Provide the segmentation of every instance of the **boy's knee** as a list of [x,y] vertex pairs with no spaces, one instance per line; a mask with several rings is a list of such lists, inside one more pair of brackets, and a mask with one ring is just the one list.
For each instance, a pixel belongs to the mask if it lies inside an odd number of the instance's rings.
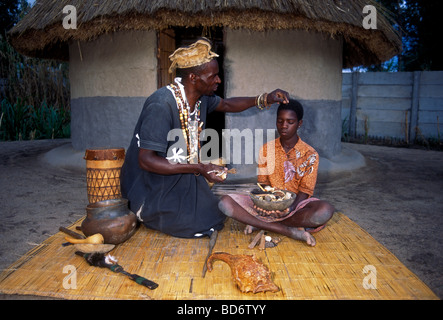
[[322,209],[322,214],[323,218],[327,221],[331,219],[335,210],[333,206],[329,203],[327,202],[323,202]]
[[314,218],[319,225],[323,224],[330,220],[332,217],[334,212],[334,208],[332,205],[325,201],[321,201],[321,203],[317,209]]
[[221,212],[225,214],[226,216],[231,217],[233,216],[234,210],[234,209],[231,202],[232,200],[230,197],[225,195],[226,196],[222,196],[218,204],[218,206]]

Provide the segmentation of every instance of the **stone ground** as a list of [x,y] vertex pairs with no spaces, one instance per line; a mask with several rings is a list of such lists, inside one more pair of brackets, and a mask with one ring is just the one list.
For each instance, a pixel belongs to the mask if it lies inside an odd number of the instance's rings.
[[[437,296],[443,298],[443,233],[440,229],[443,224],[443,152],[412,149],[353,144],[346,143],[346,147],[357,151],[365,157],[366,167],[340,174],[322,174],[319,178],[315,194],[319,198],[327,200],[367,231],[390,251],[434,291]],[[57,232],[60,226],[68,226],[84,216],[87,203],[86,182],[86,169],[78,166],[54,166],[43,160],[51,149],[68,145],[70,140],[42,140],[36,141],[0,142],[0,222],[0,270],[4,269],[32,248]],[[26,297],[0,295],[0,299],[22,299]]]

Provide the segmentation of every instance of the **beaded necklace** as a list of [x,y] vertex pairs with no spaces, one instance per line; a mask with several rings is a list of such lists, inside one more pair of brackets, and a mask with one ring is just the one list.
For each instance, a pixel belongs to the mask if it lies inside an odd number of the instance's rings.
[[[186,142],[187,146],[188,156],[189,162],[195,163],[200,161],[198,159],[198,155],[200,148],[200,135],[202,128],[200,121],[200,110],[201,102],[199,99],[195,105],[193,114],[195,115],[195,121],[192,120],[192,115],[190,111],[190,106],[187,100],[183,97],[181,88],[173,83],[168,86],[171,91],[176,99],[177,107],[179,114],[182,132]],[[176,78],[177,85],[179,84]]]

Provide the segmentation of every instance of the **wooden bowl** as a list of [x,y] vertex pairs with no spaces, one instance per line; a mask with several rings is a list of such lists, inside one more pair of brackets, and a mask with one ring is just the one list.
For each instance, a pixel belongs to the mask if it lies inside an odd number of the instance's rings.
[[295,200],[296,196],[297,195],[293,192],[285,190],[282,190],[283,192],[292,194],[290,199],[276,201],[272,201],[262,200],[258,195],[268,194],[272,194],[272,192],[262,192],[264,191],[257,189],[255,189],[251,191],[249,195],[254,204],[258,207],[264,210],[271,211],[276,210],[283,211],[291,206]]

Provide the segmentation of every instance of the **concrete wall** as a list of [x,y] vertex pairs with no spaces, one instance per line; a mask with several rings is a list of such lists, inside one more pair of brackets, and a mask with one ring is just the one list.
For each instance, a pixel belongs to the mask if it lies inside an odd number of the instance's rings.
[[91,42],[74,42],[70,44],[71,125],[71,137],[74,148],[80,150],[99,147],[128,147],[134,127],[146,97],[156,90],[157,82],[156,33],[148,31],[131,31],[104,35]]
[[363,73],[343,73],[342,102],[342,112],[341,116],[345,131],[349,129],[351,135],[364,135],[380,137],[393,137],[404,140],[413,141],[417,134],[427,138],[437,138],[439,131],[439,122],[443,122],[443,71],[425,71],[421,72],[403,72],[389,73],[385,72]]
[[[226,97],[241,96],[255,96],[263,92],[269,92],[277,88],[287,91],[294,97],[300,100],[305,110],[304,123],[300,131],[300,137],[316,148],[321,157],[331,158],[340,153],[341,149],[341,129],[340,112],[341,108],[342,56],[342,39],[332,39],[322,34],[302,31],[285,31],[255,32],[226,29],[225,45],[226,49],[224,67],[226,82]],[[276,105],[269,110],[263,111],[253,108],[238,114],[226,114],[226,128],[237,128],[241,132],[248,128],[275,129],[276,117]],[[240,173],[236,177],[240,180],[256,176],[256,164],[246,164],[246,158],[242,165],[234,164]],[[257,143],[253,151],[257,155],[261,144],[271,138],[265,135],[262,143]],[[231,144],[231,154],[240,151],[232,149]]]

